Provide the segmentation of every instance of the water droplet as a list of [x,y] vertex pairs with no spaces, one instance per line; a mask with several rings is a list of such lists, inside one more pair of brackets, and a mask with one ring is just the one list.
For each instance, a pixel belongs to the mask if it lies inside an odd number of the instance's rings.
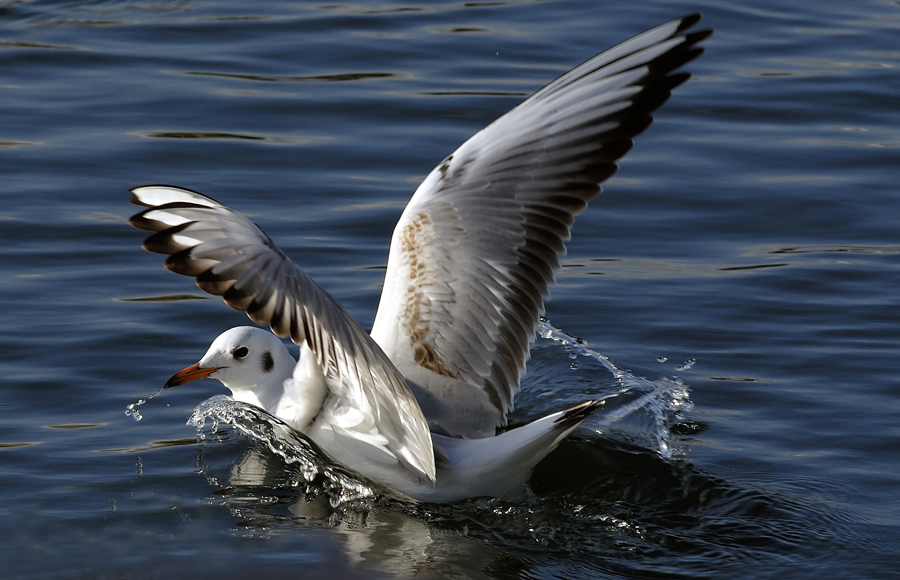
[[137,407],[144,404],[152,398],[159,394],[163,390],[162,388],[152,394],[145,399],[139,399],[137,402],[127,405],[125,411],[126,416],[131,416],[136,422],[141,421],[143,417]]
[[656,359],[658,363],[665,363],[668,359],[667,357],[661,356]]
[[693,367],[696,363],[696,359],[691,358],[687,360],[683,363],[674,367],[680,371],[687,370]]
[[136,403],[132,403],[126,406],[125,412],[126,416],[131,416],[136,422],[142,420],[142,415],[137,407],[145,403],[147,399],[139,399]]

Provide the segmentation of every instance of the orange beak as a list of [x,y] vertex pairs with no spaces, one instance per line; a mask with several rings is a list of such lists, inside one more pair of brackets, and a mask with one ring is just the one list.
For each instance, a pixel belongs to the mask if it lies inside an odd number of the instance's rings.
[[199,379],[206,378],[210,375],[223,367],[213,367],[203,368],[199,367],[199,362],[178,372],[168,379],[163,387],[164,389],[177,386]]

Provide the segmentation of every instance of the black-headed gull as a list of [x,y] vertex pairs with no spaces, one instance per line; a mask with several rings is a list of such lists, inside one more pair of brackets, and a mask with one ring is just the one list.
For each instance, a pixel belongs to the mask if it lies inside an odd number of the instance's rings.
[[517,492],[538,462],[603,403],[593,400],[501,433],[517,392],[540,316],[574,220],[617,168],[615,162],[631,148],[633,138],[651,123],[651,115],[690,74],[676,70],[699,55],[710,30],[689,31],[701,18],[692,14],[659,26],[622,43],[562,75],[461,145],[426,177],[404,210],[393,233],[383,291],[371,335],[245,216],[197,192],[158,184],[133,189],[132,202],[149,208],[130,218],[134,227],[155,232],[144,241],[144,249],[169,255],[165,266],[176,273],[196,277],[198,286],[300,346],[299,363],[276,336],[259,328],[237,327],[218,336],[200,362],[173,375],[167,387],[206,377],[220,380],[238,401],[256,405],[308,436],[333,459],[367,477],[420,501],[449,501],[481,495],[503,497]]

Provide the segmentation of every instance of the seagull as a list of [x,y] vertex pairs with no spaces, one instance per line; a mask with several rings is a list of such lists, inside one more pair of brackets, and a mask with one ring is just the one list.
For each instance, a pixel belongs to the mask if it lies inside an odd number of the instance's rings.
[[[536,464],[604,403],[593,399],[510,430],[507,423],[551,285],[575,218],[600,191],[600,184],[616,172],[616,163],[651,122],[653,113],[690,74],[677,70],[703,53],[699,44],[712,30],[692,30],[701,17],[696,13],[659,25],[612,48],[559,77],[472,137],[433,169],[414,193],[393,231],[382,294],[370,334],[247,217],[201,193],[167,184],[132,188],[131,202],[146,208],[129,219],[132,226],[152,233],[142,244],[146,250],[167,255],[166,268],[195,278],[198,286],[272,331],[250,326],[233,328],[217,337],[199,362],[173,375],[164,386],[168,388],[206,377],[219,380],[237,401],[259,407],[311,439],[333,460],[416,501],[449,502],[480,496],[508,498],[519,494]],[[289,337],[300,349],[296,361],[279,337]]]

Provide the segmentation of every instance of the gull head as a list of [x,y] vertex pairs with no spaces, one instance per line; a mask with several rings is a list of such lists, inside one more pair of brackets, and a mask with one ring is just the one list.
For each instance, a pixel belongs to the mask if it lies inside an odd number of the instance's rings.
[[231,391],[235,399],[266,408],[265,400],[273,396],[278,396],[283,388],[283,382],[292,375],[296,363],[281,340],[271,333],[255,327],[237,327],[228,330],[217,337],[199,362],[176,373],[164,384],[165,389],[203,378],[215,378]]

